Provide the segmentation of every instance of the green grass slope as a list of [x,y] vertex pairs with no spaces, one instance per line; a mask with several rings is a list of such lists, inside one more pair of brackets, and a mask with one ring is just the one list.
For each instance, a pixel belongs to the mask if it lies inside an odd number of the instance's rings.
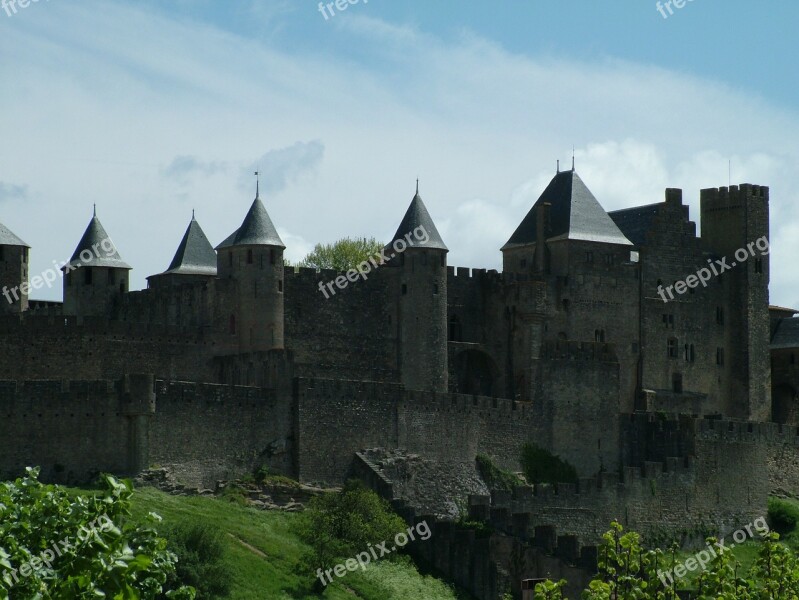
[[421,575],[409,561],[372,563],[366,571],[350,573],[328,586],[322,596],[309,592],[309,585],[314,574],[309,574],[306,567],[300,566],[300,557],[308,549],[291,530],[298,514],[258,510],[215,498],[171,496],[151,488],[137,489],[134,498],[134,518],[142,519],[151,511],[163,517],[165,525],[196,520],[219,527],[226,535],[227,554],[225,559],[233,575],[230,600],[301,600],[323,598],[327,600],[406,600],[410,598],[429,600],[456,600],[459,596],[446,584],[435,578]]

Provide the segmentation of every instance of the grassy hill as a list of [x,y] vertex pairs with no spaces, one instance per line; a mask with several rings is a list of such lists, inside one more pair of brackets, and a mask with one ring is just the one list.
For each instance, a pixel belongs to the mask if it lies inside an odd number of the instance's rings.
[[315,574],[300,564],[300,557],[308,549],[292,531],[292,523],[298,518],[297,514],[272,511],[262,511],[217,498],[171,496],[151,488],[141,488],[134,495],[134,517],[141,520],[151,511],[163,517],[165,525],[197,520],[219,527],[225,534],[227,553],[225,560],[233,574],[230,600],[301,600],[322,598],[332,600],[406,600],[410,598],[423,598],[427,600],[455,600],[460,597],[445,583],[432,577],[421,575],[410,562],[400,564],[386,561],[374,563],[364,572],[354,572],[328,586],[322,596],[310,592]]

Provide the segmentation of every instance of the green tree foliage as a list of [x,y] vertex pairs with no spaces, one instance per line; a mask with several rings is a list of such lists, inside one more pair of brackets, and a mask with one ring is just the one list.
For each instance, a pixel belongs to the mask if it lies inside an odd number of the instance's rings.
[[525,477],[530,484],[547,483],[576,483],[578,479],[576,469],[572,465],[533,443],[526,443],[522,449],[520,461]]
[[[678,600],[677,590],[683,582],[674,574],[676,548],[672,549],[669,557],[661,550],[647,550],[642,548],[638,534],[624,531],[621,525],[614,522],[611,529],[603,537],[598,556],[598,573],[581,596],[583,600]],[[770,533],[763,539],[758,556],[748,575],[743,576],[740,566],[730,552],[717,544],[716,538],[707,538],[708,546],[716,550],[707,553],[707,560],[696,580],[696,589],[690,597],[699,600],[794,600],[799,599],[799,562],[795,553],[780,542],[778,533]],[[534,600],[563,600],[564,581],[556,582],[547,581],[536,586]]]
[[168,539],[170,549],[174,551],[178,558],[175,574],[170,578],[171,582],[195,587],[197,600],[208,600],[229,596],[231,575],[223,562],[225,547],[222,531],[199,521],[190,521],[180,523],[166,529],[161,533]]
[[[132,524],[128,521],[132,488],[129,482],[121,482],[108,475],[102,478],[104,489],[100,495],[72,497],[62,488],[38,482],[38,469],[28,469],[26,476],[13,482],[0,483],[0,600],[30,600],[102,598],[129,600],[165,598],[185,600],[194,598],[194,590],[183,586],[167,592],[165,583],[176,567],[176,556],[167,550],[166,543],[152,527]],[[156,522],[159,518],[153,514],[151,521]]]
[[379,255],[384,246],[374,238],[367,239],[363,238],[343,238],[332,244],[317,244],[312,251],[296,266],[320,269],[332,269],[341,272],[356,268],[361,263]]
[[792,503],[780,498],[770,496],[768,506],[768,520],[772,529],[781,534],[783,534],[794,531],[799,521],[799,507]]
[[310,571],[315,572],[318,568],[327,569],[360,552],[367,551],[368,547],[385,541],[392,541],[397,533],[406,530],[405,522],[393,512],[387,502],[356,480],[350,480],[339,493],[323,495],[313,499],[304,513],[299,525],[298,532],[301,538],[312,548],[312,552],[305,560]]

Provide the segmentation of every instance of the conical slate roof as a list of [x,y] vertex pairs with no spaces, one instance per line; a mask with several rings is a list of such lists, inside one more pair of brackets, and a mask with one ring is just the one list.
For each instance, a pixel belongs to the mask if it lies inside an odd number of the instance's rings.
[[131,267],[122,260],[115,246],[95,214],[89,224],[71,258],[68,265],[75,266],[108,267],[112,268],[131,269]]
[[185,233],[174,257],[168,269],[162,274],[211,275],[217,275],[217,258],[216,253],[193,214],[190,224]]
[[219,245],[217,249],[233,246],[265,245],[286,248],[283,243],[264,206],[258,195],[257,195],[240,228]]
[[[444,243],[420,195],[417,187],[416,194],[407,210],[401,223],[392,239],[391,245],[397,240],[402,239],[412,247],[417,248],[424,248],[449,251],[447,247]],[[424,232],[421,238],[428,238],[426,242],[418,239],[414,232],[418,227],[422,227]],[[411,234],[409,239],[404,236]]]
[[503,250],[536,242],[537,230],[537,206],[543,202],[551,203],[547,240],[573,239],[623,245],[631,244],[574,170],[557,173],[506,244],[501,248]]
[[11,246],[19,246],[26,247],[30,248],[30,246],[23,241],[0,222],[0,245]]

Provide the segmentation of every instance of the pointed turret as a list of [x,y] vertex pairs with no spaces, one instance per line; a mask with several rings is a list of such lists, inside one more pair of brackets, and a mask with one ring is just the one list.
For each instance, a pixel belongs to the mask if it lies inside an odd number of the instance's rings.
[[191,221],[167,270],[159,274],[148,277],[148,283],[152,288],[163,284],[174,285],[215,277],[217,273],[217,255],[193,213]]
[[240,227],[217,247],[218,276],[230,290],[231,300],[226,306],[232,308],[229,314],[220,315],[220,328],[224,340],[236,346],[238,352],[266,351],[283,347],[284,317],[283,289],[284,281],[283,254],[285,247],[261,199],[257,188],[255,198]]
[[128,291],[129,272],[132,268],[123,261],[116,247],[99,220],[95,210],[93,216],[74,252],[70,260],[62,269],[64,273],[64,314],[68,316],[107,316],[112,305],[119,296]]
[[29,246],[0,222],[0,294],[0,314],[17,314],[28,309],[28,287],[27,283]]
[[[389,246],[398,240],[404,239],[411,247],[448,251],[447,247],[443,241],[420,195],[419,196],[418,179],[416,193],[411,202]],[[420,232],[420,236],[412,235],[416,230]]]
[[396,257],[388,264],[394,266],[398,276],[397,289],[401,380],[407,389],[446,392],[448,388],[447,333],[447,270],[446,259],[448,251],[419,193],[418,182],[416,192],[392,241],[385,250],[387,255]]

